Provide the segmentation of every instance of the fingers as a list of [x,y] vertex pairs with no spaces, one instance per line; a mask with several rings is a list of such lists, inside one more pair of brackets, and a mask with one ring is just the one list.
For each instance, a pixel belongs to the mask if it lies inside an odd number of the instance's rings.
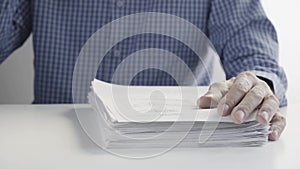
[[240,74],[236,77],[224,82],[211,85],[207,93],[203,96],[199,98],[198,102],[199,108],[209,108],[218,107],[218,112],[222,115],[227,115],[231,114],[233,121],[238,124],[243,123],[255,110],[259,108],[258,112],[256,116],[257,121],[262,124],[267,124],[271,123],[269,138],[269,140],[277,140],[280,136],[286,125],[286,120],[283,116],[279,115],[279,101],[273,93],[267,83],[259,79],[253,74],[249,72],[245,72]]
[[207,93],[199,98],[197,101],[197,105],[201,108],[215,108],[218,104],[222,97],[228,92],[229,88],[232,84],[234,82],[235,78],[231,78],[231,79],[224,82],[219,83],[215,83],[210,86]]
[[271,124],[269,138],[270,141],[274,141],[278,140],[284,129],[286,125],[286,121],[285,117],[284,117],[280,115],[278,114],[280,113],[276,113],[273,117],[271,121]]
[[256,116],[257,121],[261,123],[262,124],[268,124],[272,119],[273,115],[279,111],[279,100],[272,94],[264,98],[264,100],[258,113],[257,114],[257,118]]
[[213,83],[209,88],[208,92],[204,95],[199,98],[198,103],[199,107],[202,108],[211,108],[216,107],[216,106],[221,98],[223,97],[223,93],[227,90],[226,89],[225,83]]
[[[218,110],[219,114],[225,116],[230,114],[232,110],[243,98],[249,91],[257,82],[257,78],[253,74],[249,72],[247,72],[239,74],[229,90],[225,97],[223,97],[218,105]],[[241,112],[240,114],[241,118],[243,114]]]
[[[268,91],[268,85],[264,82],[260,82],[251,89],[249,91],[244,97],[239,104],[235,107],[233,109],[231,113],[231,116],[234,122],[238,124],[240,124],[245,121],[251,113],[253,113],[256,108],[259,107],[265,97],[270,94],[271,94],[269,89]],[[264,112],[263,114],[262,112],[261,114],[265,116]]]

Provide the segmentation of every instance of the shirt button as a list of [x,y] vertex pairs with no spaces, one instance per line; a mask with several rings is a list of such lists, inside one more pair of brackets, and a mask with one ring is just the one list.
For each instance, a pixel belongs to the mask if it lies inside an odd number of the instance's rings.
[[117,7],[121,8],[122,7],[123,7],[125,3],[124,0],[118,0],[117,3]]

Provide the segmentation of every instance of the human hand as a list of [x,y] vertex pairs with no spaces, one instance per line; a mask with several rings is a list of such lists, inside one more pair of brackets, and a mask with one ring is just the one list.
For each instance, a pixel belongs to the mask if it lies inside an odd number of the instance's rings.
[[269,140],[273,141],[278,140],[280,136],[286,125],[286,121],[285,117],[281,116],[279,106],[279,101],[270,88],[266,82],[260,79],[250,72],[242,72],[236,77],[234,77],[224,82],[215,83],[210,86],[208,92],[204,95],[199,98],[197,102],[200,108],[217,108],[219,114],[223,116],[230,115],[232,119],[236,124],[240,124],[244,122],[247,118],[255,109],[259,109],[255,119],[262,124],[271,124],[269,138]]

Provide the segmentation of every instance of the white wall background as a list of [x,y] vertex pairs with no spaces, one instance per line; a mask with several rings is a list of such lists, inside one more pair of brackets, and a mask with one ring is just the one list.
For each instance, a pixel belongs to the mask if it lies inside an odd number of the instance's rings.
[[[289,103],[299,103],[300,99],[300,65],[300,42],[300,0],[274,1],[276,0],[262,0],[262,3],[269,18],[273,21],[278,33],[280,45],[280,63],[285,69],[288,77],[289,83],[288,93]],[[4,63],[0,65],[0,104],[27,104],[33,102],[33,74],[34,76],[33,65],[32,37],[30,37],[23,46],[12,54]],[[216,75],[217,79],[223,75],[219,67],[217,67],[218,74]]]
[[33,65],[33,57],[32,40],[31,36],[22,47],[17,50],[0,65],[0,104],[27,104],[33,102],[33,78],[34,74]]
[[284,68],[287,74],[288,80],[289,85],[287,94],[290,104],[295,104],[300,103],[300,45],[299,41],[300,39],[300,1],[298,0],[274,1],[276,0],[262,0],[266,12],[269,17],[272,21],[275,26],[278,33],[279,40],[280,46],[280,52],[279,50],[280,57],[279,62]]

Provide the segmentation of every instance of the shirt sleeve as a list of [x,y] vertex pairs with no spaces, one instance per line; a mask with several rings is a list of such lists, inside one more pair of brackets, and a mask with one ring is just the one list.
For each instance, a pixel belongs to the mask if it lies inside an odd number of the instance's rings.
[[287,105],[287,100],[285,95],[287,87],[287,81],[286,76],[282,68],[278,64],[278,44],[277,35],[273,25],[266,16],[259,0],[212,0],[208,28],[208,35],[220,57],[227,79],[237,75],[241,72],[246,71],[250,71],[258,76],[272,81],[274,92],[280,102],[280,106],[282,107]]
[[31,6],[31,4],[29,0],[0,0],[0,63],[2,63],[12,52],[23,44],[30,34],[32,29]]

